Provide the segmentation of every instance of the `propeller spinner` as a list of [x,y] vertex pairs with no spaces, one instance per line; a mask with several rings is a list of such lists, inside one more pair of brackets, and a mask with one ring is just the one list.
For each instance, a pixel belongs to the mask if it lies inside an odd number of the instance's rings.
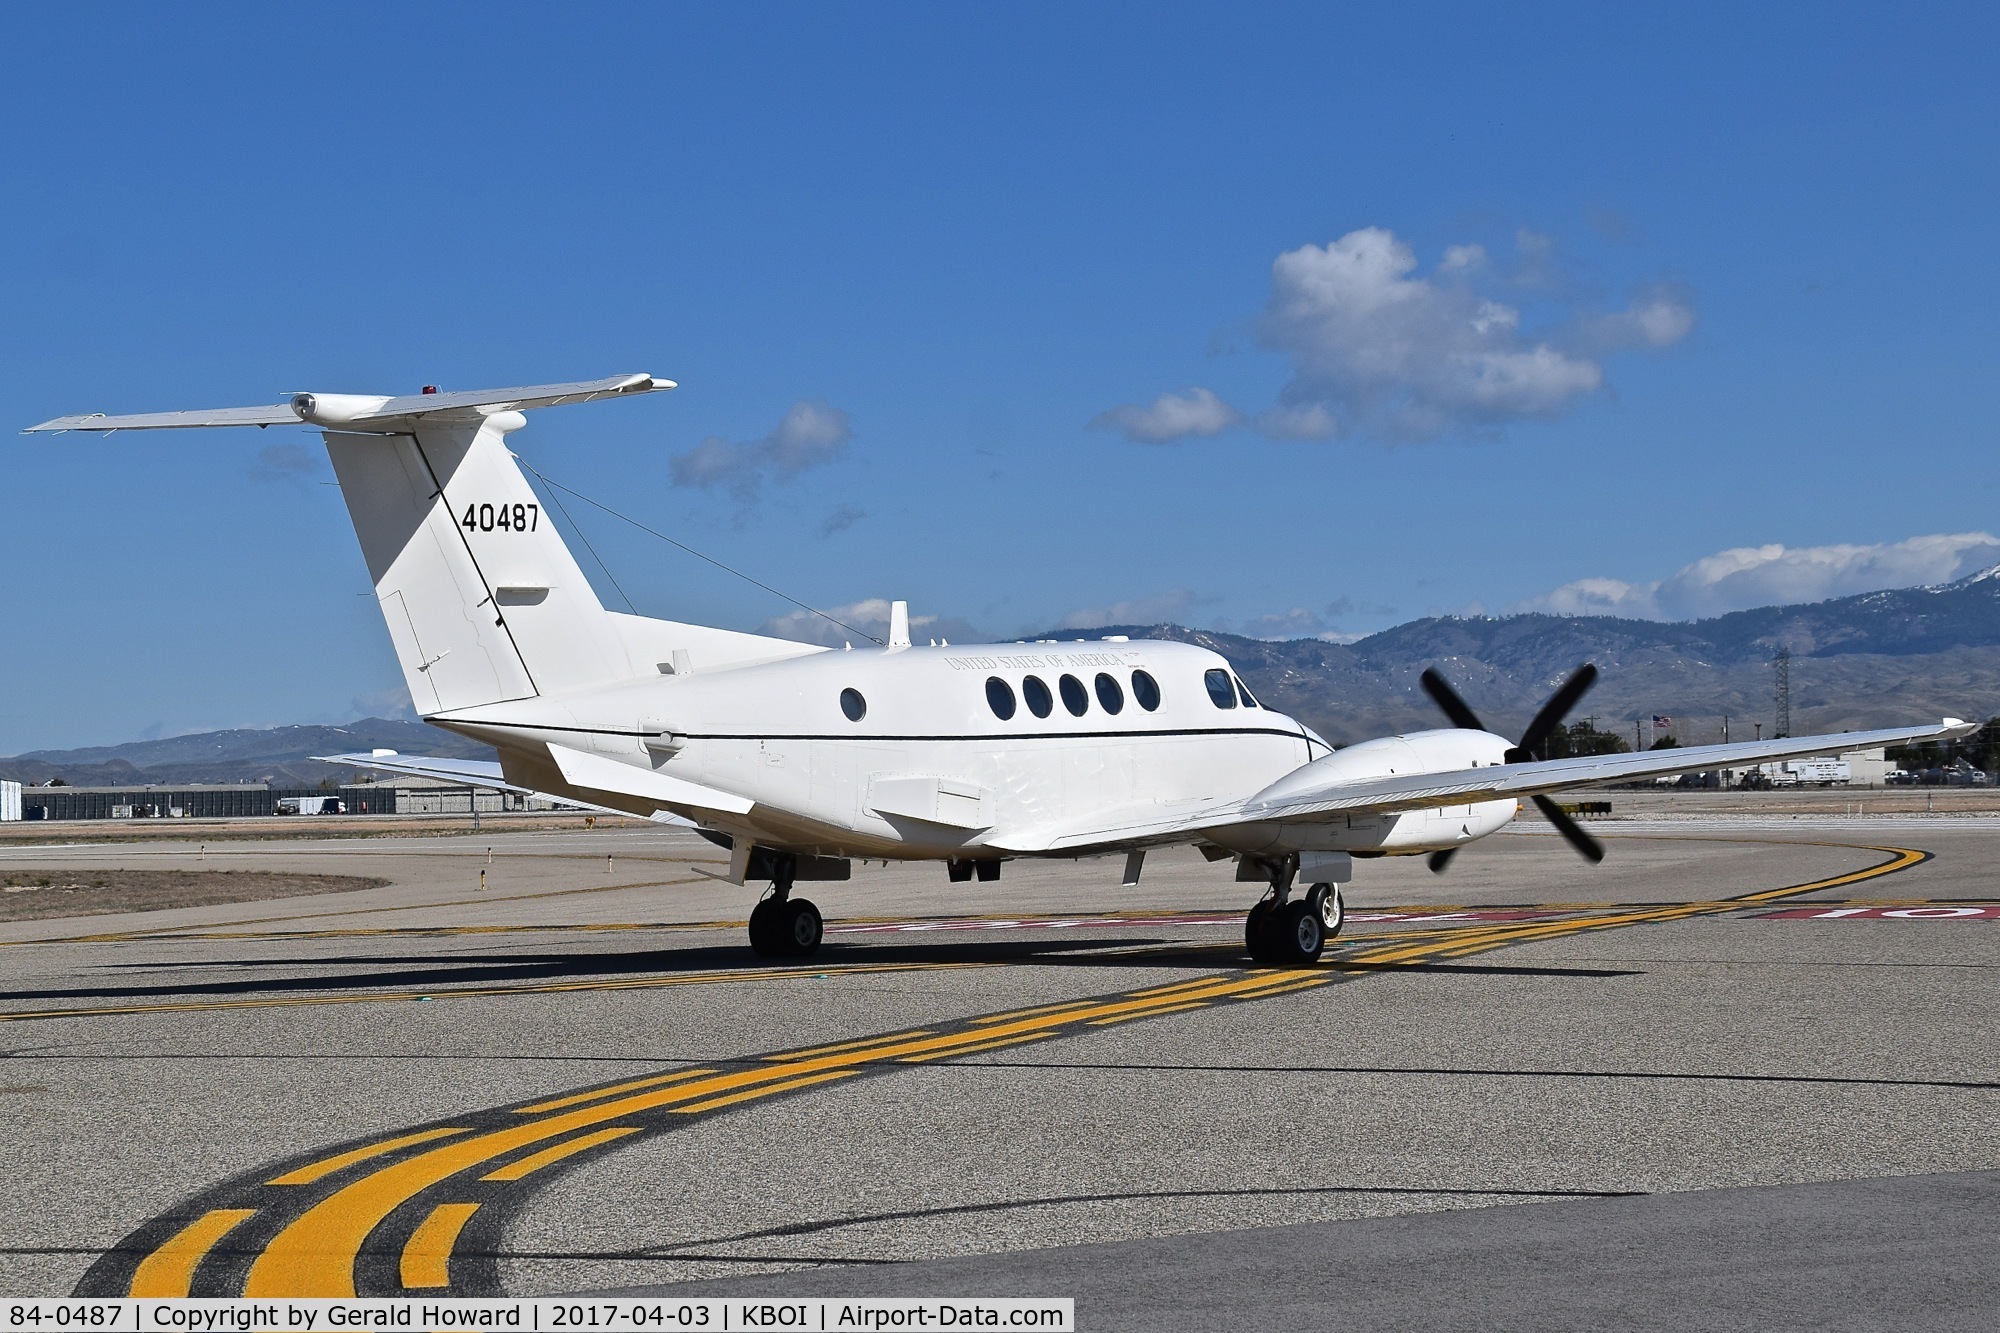
[[[1543,751],[1549,737],[1595,682],[1599,672],[1588,662],[1577,669],[1537,713],[1514,747],[1505,754],[1505,763],[1532,762],[1546,757]],[[1577,852],[1593,863],[1602,861],[1605,852],[1600,842],[1584,830],[1548,796],[1537,792],[1530,797],[1545,818]],[[1435,668],[1427,668],[1420,677],[1422,687],[1455,727],[1470,730],[1486,730],[1472,710]],[[1457,850],[1453,848],[1433,852],[1427,860],[1433,873],[1442,873]]]

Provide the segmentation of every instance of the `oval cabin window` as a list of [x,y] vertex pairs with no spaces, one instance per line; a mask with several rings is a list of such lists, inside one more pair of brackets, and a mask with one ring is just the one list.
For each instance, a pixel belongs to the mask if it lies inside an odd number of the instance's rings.
[[854,688],[845,688],[840,695],[840,706],[846,717],[853,722],[860,722],[866,714],[867,706],[864,697]]
[[1016,711],[1016,699],[1013,689],[1006,681],[996,676],[988,678],[985,688],[987,700],[994,714],[1003,721],[1011,719]]
[[1097,697],[1101,706],[1107,714],[1115,715],[1121,712],[1124,705],[1123,691],[1117,680],[1109,674],[1100,673],[1095,676],[1094,684]]
[[1161,702],[1161,693],[1156,680],[1145,670],[1133,670],[1131,677],[1131,688],[1133,697],[1143,709],[1149,712],[1157,710]]
[[1036,718],[1048,718],[1053,710],[1053,696],[1047,684],[1038,677],[1031,675],[1024,679],[1021,691],[1022,697],[1030,711]]
[[1059,679],[1059,691],[1065,708],[1075,716],[1082,717],[1088,709],[1088,696],[1084,686],[1075,676],[1066,674]]

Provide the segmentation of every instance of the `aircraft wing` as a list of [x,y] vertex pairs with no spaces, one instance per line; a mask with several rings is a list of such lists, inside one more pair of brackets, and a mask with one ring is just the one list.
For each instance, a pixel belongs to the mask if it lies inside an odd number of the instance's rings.
[[[392,753],[351,753],[312,757],[319,761],[461,783],[470,786],[538,796],[600,813],[631,817],[631,812],[580,800],[571,796],[542,792],[506,781],[499,762],[399,755]],[[691,822],[661,810],[651,817],[655,822],[683,825]]]
[[97,413],[60,417],[27,428],[24,434],[75,431],[107,432],[136,429],[177,429],[238,426],[305,425],[369,432],[401,432],[417,418],[436,413],[515,410],[584,402],[606,397],[630,395],[674,388],[676,382],[644,374],[632,374],[591,381],[390,397],[377,396],[296,394],[287,402],[265,406],[120,415]]
[[1941,724],[1574,758],[1339,781],[1200,808],[1179,816],[1135,811],[1094,820],[1089,828],[1070,826],[1010,841],[1007,849],[1028,852],[1111,850],[1182,841],[1205,830],[1260,823],[1314,823],[1354,812],[1385,813],[1565,791],[1579,787],[1910,743],[1963,737],[1978,730],[1981,724],[1946,718]]

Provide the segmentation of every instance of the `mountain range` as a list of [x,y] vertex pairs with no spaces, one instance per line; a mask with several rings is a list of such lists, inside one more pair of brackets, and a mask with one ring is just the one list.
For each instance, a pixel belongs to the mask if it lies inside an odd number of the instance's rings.
[[[1719,740],[1725,716],[1734,740],[1774,732],[1775,653],[1789,649],[1792,734],[1855,729],[1955,716],[1978,720],[2000,714],[2000,566],[1952,584],[1874,592],[1816,603],[1758,608],[1688,623],[1529,614],[1500,617],[1436,617],[1416,620],[1346,644],[1316,640],[1266,641],[1168,624],[1059,631],[1046,636],[1066,640],[1120,634],[1203,644],[1227,656],[1264,701],[1299,718],[1337,744],[1443,723],[1417,683],[1423,668],[1434,665],[1453,682],[1490,729],[1515,735],[1568,673],[1587,660],[1599,666],[1602,680],[1572,715],[1627,734],[1655,716],[1670,717],[1672,734],[1687,744]],[[337,772],[310,759],[311,754],[378,748],[452,757],[491,758],[488,748],[414,721],[371,718],[340,725],[221,731],[67,751],[38,751],[0,760],[0,777],[39,783],[58,776],[74,785],[260,781],[279,786],[310,786]]]
[[266,783],[275,787],[313,787],[329,776],[341,778],[353,772],[311,760],[311,755],[376,749],[459,758],[491,759],[492,749],[417,721],[369,718],[336,726],[304,725],[218,731],[64,751],[43,750],[0,759],[0,778],[39,784],[58,777],[72,786],[124,786],[196,783]]
[[1252,688],[1338,744],[1442,722],[1417,680],[1432,664],[1450,679],[1490,729],[1517,735],[1546,697],[1582,662],[1593,662],[1603,675],[1571,719],[1594,717],[1600,729],[1625,731],[1658,715],[1673,718],[1672,733],[1685,744],[1717,741],[1726,716],[1732,740],[1775,734],[1775,655],[1790,650],[1790,734],[1840,731],[1952,716],[1983,719],[2000,713],[2000,566],[1949,584],[1874,592],[1809,604],[1763,607],[1690,622],[1525,614],[1502,617],[1434,617],[1410,622],[1347,644],[1305,640],[1269,642],[1169,625],[1107,627],[1086,633],[1168,638],[1210,646],[1235,662]]

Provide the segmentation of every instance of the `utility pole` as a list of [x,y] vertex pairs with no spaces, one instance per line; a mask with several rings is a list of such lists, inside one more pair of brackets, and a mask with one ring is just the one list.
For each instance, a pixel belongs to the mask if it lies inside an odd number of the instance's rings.
[[1635,719],[1634,726],[1634,748],[1635,752],[1641,752],[1645,749],[1641,736],[1641,729],[1642,723]]
[[1792,734],[1790,714],[1790,653],[1788,647],[1780,647],[1774,661],[1776,680],[1775,690],[1776,720],[1774,738],[1788,737]]
[[1722,744],[1729,744],[1729,727],[1730,719],[1726,714],[1722,720]]

